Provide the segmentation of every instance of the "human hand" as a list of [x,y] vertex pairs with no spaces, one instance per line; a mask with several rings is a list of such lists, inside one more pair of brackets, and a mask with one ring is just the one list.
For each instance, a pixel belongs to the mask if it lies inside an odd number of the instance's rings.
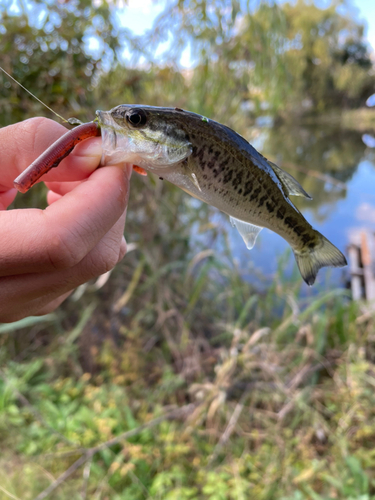
[[125,256],[126,244],[123,235],[128,197],[129,181],[132,169],[131,165],[108,167],[96,170],[101,160],[101,137],[89,139],[79,144],[68,157],[63,160],[57,169],[53,169],[42,178],[50,190],[47,197],[49,205],[45,210],[27,209],[4,211],[17,195],[12,181],[52,143],[67,131],[63,126],[45,118],[34,118],[0,129],[0,322],[12,322],[31,315],[41,315],[52,311],[79,285],[113,268]]

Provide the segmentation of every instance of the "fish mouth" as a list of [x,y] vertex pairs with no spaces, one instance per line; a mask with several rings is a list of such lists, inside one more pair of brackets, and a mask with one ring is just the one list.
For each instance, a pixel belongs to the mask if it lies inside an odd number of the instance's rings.
[[102,152],[101,165],[116,165],[129,162],[132,155],[131,154],[129,138],[125,128],[120,127],[113,118],[110,111],[105,111],[97,110],[96,114],[101,131],[102,141]]
[[112,119],[111,118],[110,112],[106,111],[98,110],[96,110],[95,114],[96,114],[98,121],[99,126],[104,127],[107,125],[109,125]]

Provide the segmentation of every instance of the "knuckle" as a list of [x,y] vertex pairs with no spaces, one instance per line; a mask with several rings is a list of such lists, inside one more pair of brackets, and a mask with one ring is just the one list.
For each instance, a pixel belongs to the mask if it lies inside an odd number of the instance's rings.
[[22,131],[27,134],[28,133],[33,133],[33,134],[41,127],[43,127],[49,123],[47,122],[53,121],[47,118],[43,117],[35,117],[25,120],[19,124],[21,128],[22,126]]
[[34,130],[40,126],[44,126],[44,124],[49,124],[47,123],[54,121],[44,117],[33,117],[28,119],[21,122],[23,127],[25,131],[31,130],[35,131]]
[[73,238],[61,228],[59,228],[50,236],[46,250],[47,257],[52,267],[56,270],[64,270],[72,268],[80,262],[84,256],[84,249],[77,242],[75,238]]
[[42,117],[35,117],[26,120],[15,125],[17,127],[16,132],[18,137],[23,139],[15,142],[15,150],[17,154],[17,160],[20,170],[24,170],[33,159],[44,151],[46,147],[47,147],[63,133],[59,130],[61,126],[52,120]]
[[106,248],[94,254],[90,263],[90,270],[93,276],[97,276],[105,273],[109,271],[114,268],[118,261],[119,251],[118,249],[111,246]]
[[32,139],[28,141],[23,141],[20,147],[23,148],[27,145],[33,151],[35,148],[35,143],[37,138],[42,131],[46,130],[52,126],[54,126],[49,123],[53,121],[43,117],[34,117],[21,122],[22,133],[25,138],[30,137]]

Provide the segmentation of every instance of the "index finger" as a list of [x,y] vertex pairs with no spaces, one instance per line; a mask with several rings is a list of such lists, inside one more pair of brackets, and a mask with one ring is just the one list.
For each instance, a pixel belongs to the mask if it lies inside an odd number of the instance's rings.
[[[34,118],[0,129],[0,166],[1,172],[0,191],[5,191],[12,188],[14,179],[24,170],[54,142],[67,132],[66,128],[54,121],[46,118]],[[85,179],[97,168],[100,162],[102,152],[101,143],[101,138],[86,139],[87,140],[76,146],[70,155],[62,161],[57,169],[53,169],[43,177],[42,181],[73,181]]]
[[0,225],[1,229],[0,248],[0,276],[37,272],[43,272],[71,268],[82,260],[85,256],[111,228],[124,212],[127,203],[130,166],[124,171],[117,167],[108,167],[95,171],[89,179],[81,184],[43,211],[36,209],[28,209],[0,212]]

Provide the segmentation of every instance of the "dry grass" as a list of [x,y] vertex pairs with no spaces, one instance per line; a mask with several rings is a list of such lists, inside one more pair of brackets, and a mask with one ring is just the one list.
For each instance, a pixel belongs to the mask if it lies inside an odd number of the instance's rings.
[[[34,500],[84,455],[84,459],[49,496],[58,499],[239,499],[282,500],[375,499],[375,456],[372,450],[375,437],[375,350],[374,311],[349,301],[346,290],[328,290],[322,287],[315,297],[300,298],[301,281],[295,272],[290,278],[284,275],[285,262],[281,262],[278,274],[261,293],[242,276],[247,274],[228,259],[224,232],[210,224],[208,208],[190,205],[190,201],[173,188],[165,187],[155,195],[160,211],[153,211],[154,186],[142,185],[142,198],[132,200],[142,208],[129,214],[128,238],[139,245],[101,287],[91,286],[84,290],[79,309],[73,299],[49,319],[0,334],[0,447],[0,499]],[[190,239],[189,230],[198,209],[201,233]],[[190,408],[172,420],[163,416],[179,408]],[[90,448],[98,451],[88,457]],[[145,201],[150,194],[150,206]]]

